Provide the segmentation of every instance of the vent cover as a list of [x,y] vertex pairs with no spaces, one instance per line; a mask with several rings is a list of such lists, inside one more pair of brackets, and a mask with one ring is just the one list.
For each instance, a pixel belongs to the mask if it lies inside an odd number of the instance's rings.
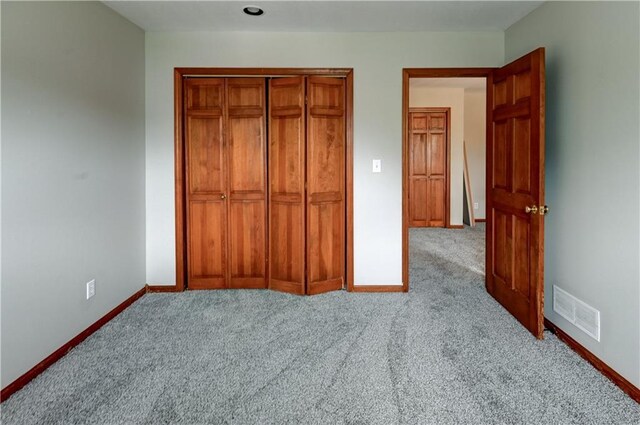
[[553,288],[553,310],[561,316],[599,342],[600,340],[600,312],[567,292],[554,285]]

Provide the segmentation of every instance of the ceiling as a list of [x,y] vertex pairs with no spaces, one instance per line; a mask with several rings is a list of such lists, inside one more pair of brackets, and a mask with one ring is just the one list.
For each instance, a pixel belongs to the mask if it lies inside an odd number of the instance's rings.
[[[296,1],[236,1],[104,1],[105,4],[146,31],[296,31],[309,32],[422,31],[497,31],[504,30],[542,4],[542,1],[325,1],[316,0]],[[259,5],[265,12],[261,17],[246,16],[241,10],[248,5]]]
[[486,86],[486,78],[410,78],[410,88],[426,87],[437,88],[461,88],[474,91],[484,90]]

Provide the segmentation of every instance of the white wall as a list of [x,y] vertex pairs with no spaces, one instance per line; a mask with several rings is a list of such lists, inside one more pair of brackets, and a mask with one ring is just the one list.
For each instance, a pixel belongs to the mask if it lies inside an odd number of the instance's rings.
[[450,107],[451,131],[451,139],[450,201],[450,225],[463,225],[463,150],[465,113],[463,88],[439,88],[420,85],[422,78],[411,79],[410,86],[409,107]]
[[[99,2],[69,2],[61,3],[1,2],[2,163],[2,228],[1,322],[2,341],[1,386],[7,385],[144,286],[145,237],[144,192],[144,32]],[[96,295],[89,302],[85,298],[85,282],[96,278]]]
[[[506,31],[506,58],[512,60],[539,46],[546,46],[546,200],[551,209],[546,219],[545,240],[546,286],[545,316],[635,385],[640,387],[640,196],[639,192],[640,170],[640,53],[638,49],[640,17],[639,3],[587,2],[547,2]],[[561,287],[601,311],[601,342],[596,342],[552,311],[552,284]]]
[[478,209],[474,210],[474,217],[477,219],[486,219],[486,90],[479,90],[465,89],[464,98],[464,136],[467,152],[467,158],[473,202],[478,204]]
[[[402,185],[401,152],[402,130],[401,117],[402,67],[445,67],[500,66],[504,60],[503,32],[457,33],[337,33],[164,32],[146,34],[146,82],[147,280],[148,284],[175,285],[173,106],[173,68],[178,66],[231,67],[354,67],[354,255],[356,284],[401,284],[401,219],[402,215],[401,192]],[[371,161],[375,158],[382,159],[382,174],[371,174]]]

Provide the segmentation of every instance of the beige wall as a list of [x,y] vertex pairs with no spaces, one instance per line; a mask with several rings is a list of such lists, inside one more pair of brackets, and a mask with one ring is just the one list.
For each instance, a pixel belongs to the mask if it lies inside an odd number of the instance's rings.
[[486,93],[485,89],[475,90],[466,89],[464,95],[464,136],[467,152],[468,169],[471,183],[473,202],[478,204],[478,209],[474,209],[474,215],[476,219],[482,219],[486,218],[486,116]]

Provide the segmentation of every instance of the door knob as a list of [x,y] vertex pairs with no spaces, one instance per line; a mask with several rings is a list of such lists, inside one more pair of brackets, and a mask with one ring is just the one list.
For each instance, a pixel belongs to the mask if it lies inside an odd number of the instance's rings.
[[546,205],[542,206],[540,206],[539,210],[539,214],[543,216],[547,214],[549,211],[549,207]]
[[226,200],[226,195],[225,194],[221,194],[220,198],[224,200],[225,198]]
[[531,206],[532,207],[526,206],[525,208],[525,212],[527,213],[536,214],[538,210],[538,207],[535,205]]

